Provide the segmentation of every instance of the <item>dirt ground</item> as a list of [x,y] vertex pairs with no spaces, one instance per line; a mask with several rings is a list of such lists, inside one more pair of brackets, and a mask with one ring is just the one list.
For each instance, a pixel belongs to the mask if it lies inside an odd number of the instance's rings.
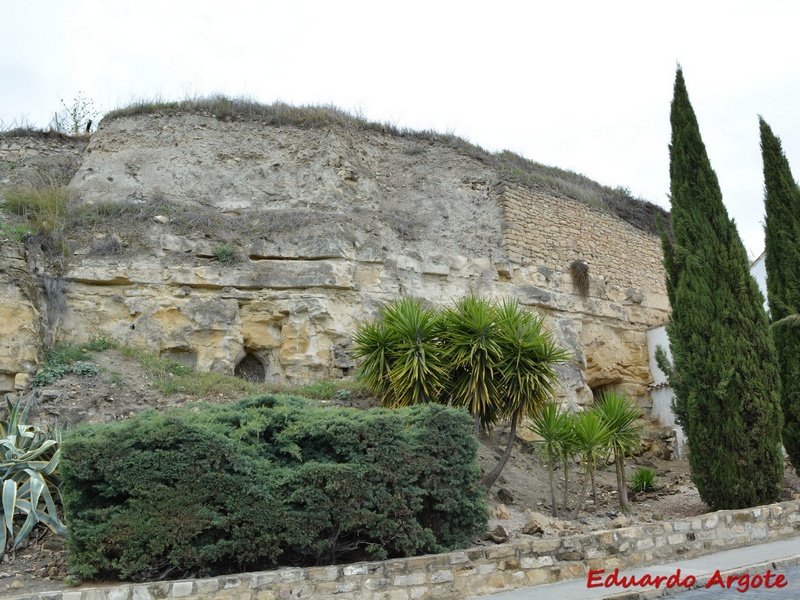
[[[631,495],[631,511],[625,514],[618,512],[616,482],[613,465],[604,467],[598,474],[598,506],[592,503],[590,490],[577,519],[565,518],[554,519],[550,515],[550,491],[544,458],[536,445],[519,440],[502,474],[489,494],[490,515],[489,530],[507,534],[510,541],[526,536],[554,537],[615,527],[695,516],[710,511],[701,500],[690,478],[688,461],[674,458],[674,442],[667,431],[649,426],[644,437],[641,454],[626,461],[629,474],[640,466],[648,466],[657,472],[657,491],[641,495]],[[224,402],[236,399],[219,396],[200,399],[178,394],[166,397],[154,386],[151,378],[139,364],[111,349],[92,355],[101,372],[93,377],[69,376],[39,390],[31,419],[43,424],[52,423],[54,418],[71,423],[112,421],[129,417],[150,407],[161,409],[192,401]],[[43,528],[35,532],[23,546],[0,560],[0,596],[14,596],[69,588],[71,584],[64,541]],[[494,466],[506,443],[508,433],[500,426],[483,440],[479,451],[481,468],[485,473]],[[783,500],[791,499],[800,488],[800,480],[787,463]],[[580,487],[576,467],[570,473],[570,508],[575,505]],[[342,404],[367,408],[373,403],[362,398],[355,398]],[[475,540],[475,544],[492,544],[488,538]],[[555,480],[562,481],[562,471],[557,471]],[[558,499],[563,492],[559,484]]]

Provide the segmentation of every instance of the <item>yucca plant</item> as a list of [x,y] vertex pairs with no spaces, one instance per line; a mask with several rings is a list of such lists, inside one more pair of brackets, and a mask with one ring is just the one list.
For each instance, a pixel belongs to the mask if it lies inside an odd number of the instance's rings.
[[529,427],[533,433],[542,438],[541,442],[544,446],[547,459],[548,474],[551,492],[552,516],[557,517],[560,513],[559,507],[556,497],[554,474],[555,466],[558,461],[562,461],[564,468],[564,493],[563,510],[567,512],[568,488],[568,457],[574,450],[575,443],[574,422],[574,416],[570,413],[559,410],[557,402],[547,402],[534,417],[532,423]]
[[361,326],[353,338],[355,358],[360,359],[356,374],[368,390],[379,395],[386,407],[397,407],[432,401],[466,407],[475,420],[476,434],[502,419],[510,419],[509,442],[497,466],[481,482],[488,491],[499,476],[512,450],[518,424],[523,417],[533,416],[541,405],[552,397],[558,380],[554,364],[568,359],[568,353],[554,343],[550,333],[543,328],[543,319],[524,309],[514,299],[499,304],[471,296],[460,301],[452,308],[440,311],[418,300],[403,298],[383,308],[377,321]]
[[14,403],[6,396],[8,419],[0,421],[0,480],[2,484],[2,496],[0,522],[0,555],[16,548],[26,539],[37,524],[42,523],[58,534],[66,535],[66,528],[59,518],[56,500],[60,500],[60,480],[59,466],[62,431],[58,424],[46,430],[26,423],[31,404],[29,398],[26,402],[21,395]]
[[596,480],[596,472],[598,463],[603,461],[608,451],[611,438],[611,433],[599,414],[594,410],[589,410],[581,413],[576,420],[574,428],[576,440],[576,447],[580,453],[583,473],[583,480],[579,500],[573,512],[573,518],[577,518],[586,493],[587,482],[591,481],[594,505],[597,506]]
[[488,490],[494,484],[510,455],[516,436],[516,426],[525,417],[533,418],[540,407],[554,397],[558,381],[558,375],[555,369],[556,365],[569,359],[569,352],[559,347],[553,339],[552,333],[544,328],[542,317],[520,306],[518,299],[506,299],[496,307],[498,314],[498,343],[502,351],[502,360],[498,366],[501,378],[502,395],[497,399],[498,412],[503,417],[510,418],[509,442],[497,466],[483,478],[482,483]]
[[630,455],[639,447],[642,427],[634,423],[642,416],[641,411],[623,394],[615,392],[606,392],[598,399],[595,408],[610,432],[609,445],[614,458],[616,472],[619,502],[622,510],[627,511],[629,507],[624,460],[626,456]]
[[359,365],[358,376],[366,388],[379,395],[385,406],[394,408],[439,400],[448,372],[440,338],[441,322],[439,312],[421,300],[405,297],[383,308],[377,321],[361,326],[353,338],[354,344],[353,357],[363,359]]
[[500,368],[503,357],[503,352],[498,339],[498,313],[495,306],[485,299],[468,296],[456,303],[454,307],[444,311],[442,321],[445,347],[448,351],[448,363],[452,369],[447,388],[447,392],[454,405],[466,407],[475,420],[475,434],[479,435],[481,427],[485,430],[496,423],[498,416],[497,399],[501,394],[501,373]]

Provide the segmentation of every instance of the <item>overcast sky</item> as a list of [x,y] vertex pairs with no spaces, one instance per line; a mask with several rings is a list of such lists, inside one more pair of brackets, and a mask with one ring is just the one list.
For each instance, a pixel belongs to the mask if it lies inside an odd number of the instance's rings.
[[753,259],[763,251],[763,185],[757,115],[761,113],[780,138],[796,177],[800,175],[800,3],[793,0],[725,1],[484,1],[253,1],[0,0],[0,121],[46,126],[64,98],[68,106],[80,91],[101,113],[140,98],[178,99],[217,92],[269,102],[280,100],[294,104],[332,104],[396,126],[452,132],[491,151],[509,149],[542,163],[582,173],[608,186],[625,186],[640,197],[669,208],[669,107],[677,62],[681,64],[707,149],[720,181],[726,205]]

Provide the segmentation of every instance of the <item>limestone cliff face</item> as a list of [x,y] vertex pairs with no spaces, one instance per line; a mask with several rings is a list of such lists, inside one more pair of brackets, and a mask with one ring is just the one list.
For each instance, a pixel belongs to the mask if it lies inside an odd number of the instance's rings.
[[[202,114],[163,115],[107,119],[92,137],[70,185],[76,201],[120,216],[94,227],[90,234],[74,241],[74,254],[61,280],[65,309],[59,314],[58,339],[72,343],[85,342],[100,335],[177,358],[200,369],[296,382],[349,375],[353,366],[346,349],[357,324],[374,316],[382,303],[407,293],[443,304],[470,292],[497,297],[517,296],[523,304],[542,311],[561,342],[574,350],[574,360],[562,369],[563,399],[584,404],[603,385],[623,389],[645,399],[649,376],[645,330],[666,320],[668,312],[658,240],[611,216],[550,192],[505,184],[491,164],[445,144],[340,126],[315,129],[221,121]],[[583,297],[574,287],[568,268],[575,259],[589,264],[590,293]],[[27,322],[36,322],[37,303],[31,300],[30,316],[17,318],[3,335],[24,346]],[[0,371],[11,374],[30,371],[31,367],[0,354]],[[9,283],[1,301],[13,306],[14,291]]]

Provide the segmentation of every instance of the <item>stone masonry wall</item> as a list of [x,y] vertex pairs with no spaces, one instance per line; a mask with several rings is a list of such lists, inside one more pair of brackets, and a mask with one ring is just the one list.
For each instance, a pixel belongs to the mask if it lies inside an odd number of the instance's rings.
[[336,566],[305,568],[284,568],[273,571],[167,582],[97,587],[20,597],[16,600],[155,600],[168,599],[267,600],[335,597],[340,600],[420,600],[431,598],[460,600],[464,598],[575,578],[586,578],[590,570],[634,569],[652,564],[693,558],[714,552],[792,537],[800,530],[800,502],[792,501],[761,507],[712,513],[671,523],[663,522],[547,540],[528,536],[511,543],[427,556]]
[[647,234],[617,218],[579,202],[542,191],[529,189],[519,186],[503,185],[504,221],[503,243],[509,258],[521,264],[545,265],[554,271],[567,272],[571,261],[582,260],[590,266],[590,276],[602,276],[608,284],[635,289],[633,293],[664,297],[666,293],[661,244],[657,236]]
[[[503,252],[510,262],[506,270],[512,283],[509,292],[547,315],[549,325],[574,353],[574,358],[560,373],[562,384],[567,391],[562,400],[584,404],[592,401],[593,390],[614,389],[635,397],[643,409],[652,407],[647,388],[651,378],[647,362],[646,330],[666,322],[669,312],[669,304],[665,289],[660,240],[604,212],[594,209],[583,203],[542,190],[500,182],[492,189],[502,210],[503,231],[502,236]],[[576,289],[569,271],[570,264],[576,260],[583,260],[589,267],[589,292],[585,297]]]
[[54,182],[59,184],[68,182],[78,168],[83,157],[83,153],[89,141],[89,137],[69,137],[56,134],[35,134],[16,136],[0,135],[0,192],[3,187],[31,183]]

